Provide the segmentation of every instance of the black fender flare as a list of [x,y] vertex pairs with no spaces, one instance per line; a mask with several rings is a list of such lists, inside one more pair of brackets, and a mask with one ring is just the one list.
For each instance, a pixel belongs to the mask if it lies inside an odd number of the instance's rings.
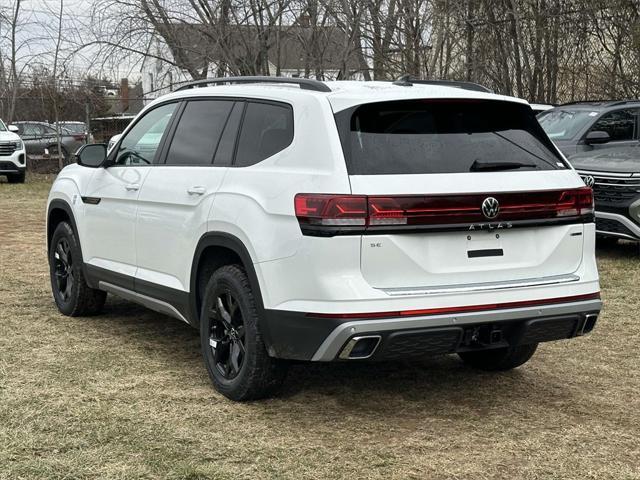
[[71,207],[65,200],[59,199],[53,199],[50,203],[47,210],[47,220],[46,224],[47,234],[47,252],[50,247],[50,237],[49,232],[51,215],[52,211],[57,209],[62,210],[66,213],[71,223],[72,227],[77,236],[78,231],[73,211]]
[[208,232],[201,237],[195,251],[192,263],[190,282],[189,317],[194,320],[194,326],[199,327],[200,312],[198,310],[198,303],[197,299],[198,291],[197,287],[198,275],[198,269],[202,255],[206,248],[211,247],[223,247],[229,249],[239,257],[242,262],[248,278],[254,297],[258,311],[260,320],[260,328],[268,349],[271,344],[271,337],[270,333],[267,329],[264,312],[265,312],[260,285],[252,259],[246,247],[242,241],[234,235],[223,232]]
[[[73,210],[69,204],[65,200],[59,199],[53,199],[49,204],[47,211],[46,224],[47,259],[49,258],[50,242],[50,224],[51,214],[53,210],[63,210],[67,215],[71,224],[72,229],[76,235],[80,251],[83,273],[88,285],[92,288],[97,288],[97,283],[93,281],[92,277],[87,270],[87,266],[84,262],[84,258],[82,250],[82,245],[80,241],[78,230]],[[54,233],[51,230],[51,235]]]

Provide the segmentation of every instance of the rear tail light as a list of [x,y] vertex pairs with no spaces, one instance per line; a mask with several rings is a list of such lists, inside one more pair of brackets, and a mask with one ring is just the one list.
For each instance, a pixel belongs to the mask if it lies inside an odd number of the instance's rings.
[[[486,224],[499,224],[506,229],[519,223],[530,225],[534,222],[548,223],[579,220],[592,221],[594,209],[592,189],[587,186],[578,189],[490,194],[395,196],[334,195],[322,194],[297,194],[295,198],[295,212],[304,234],[315,235],[333,235],[343,233],[361,233],[365,231],[382,231],[414,229],[465,229]],[[483,214],[482,204],[489,197],[495,198],[499,205],[498,215],[488,218]]]
[[85,139],[85,135],[83,134],[74,134],[73,136],[74,140],[79,141],[84,141]]

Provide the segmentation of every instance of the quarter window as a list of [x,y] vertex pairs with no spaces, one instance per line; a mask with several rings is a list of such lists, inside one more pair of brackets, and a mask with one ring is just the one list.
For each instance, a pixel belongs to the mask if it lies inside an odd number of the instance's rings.
[[239,140],[235,164],[237,166],[249,166],[260,162],[286,148],[293,141],[293,114],[290,106],[261,103],[248,103],[242,125],[242,129]]
[[234,103],[230,101],[210,100],[189,101],[181,116],[170,146],[166,163],[170,165],[211,165],[222,133]]
[[635,137],[635,129],[638,112],[635,110],[625,109],[627,110],[620,110],[608,113],[604,115],[598,120],[594,124],[590,131],[604,131],[608,133],[612,141],[622,141],[633,140]]
[[156,155],[159,146],[177,106],[176,102],[163,105],[152,110],[143,116],[125,135],[120,144],[116,157],[116,165],[129,165],[136,166],[152,164]]

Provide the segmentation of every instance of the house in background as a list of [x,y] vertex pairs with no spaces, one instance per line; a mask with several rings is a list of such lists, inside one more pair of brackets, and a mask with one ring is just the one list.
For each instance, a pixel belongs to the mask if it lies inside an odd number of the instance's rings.
[[[346,33],[334,26],[310,26],[303,20],[294,25],[270,27],[267,31],[257,31],[254,25],[228,25],[221,27],[198,24],[170,24],[161,35],[157,34],[153,46],[154,55],[145,57],[141,68],[143,96],[145,103],[171,91],[172,87],[192,79],[232,75],[262,75],[315,78],[323,80],[348,79],[362,79],[357,59]],[[179,67],[168,64],[161,58],[172,58]]]

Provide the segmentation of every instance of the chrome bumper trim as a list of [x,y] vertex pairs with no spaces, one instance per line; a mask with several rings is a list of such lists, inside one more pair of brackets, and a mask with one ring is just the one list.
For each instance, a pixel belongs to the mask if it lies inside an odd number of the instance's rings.
[[[640,227],[628,218],[622,215],[613,213],[596,211],[596,218],[601,218],[610,220],[617,221],[622,224],[632,232],[640,239]],[[607,232],[597,232],[600,233],[609,233]]]
[[529,319],[540,317],[570,314],[574,313],[599,312],[603,303],[599,300],[589,300],[580,302],[532,307],[465,313],[453,315],[436,315],[420,317],[379,319],[350,321],[344,323],[335,328],[327,337],[312,357],[312,361],[333,361],[338,355],[340,350],[351,337],[355,335],[361,336],[383,331],[415,329],[433,327],[456,326],[490,322]]
[[463,284],[426,287],[395,288],[379,289],[391,296],[399,296],[422,295],[450,293],[463,293],[490,290],[497,290],[548,285],[573,282],[581,280],[579,276],[572,274],[566,275],[558,275],[546,277],[530,278],[514,281],[513,280],[493,282],[486,282],[471,284]]

